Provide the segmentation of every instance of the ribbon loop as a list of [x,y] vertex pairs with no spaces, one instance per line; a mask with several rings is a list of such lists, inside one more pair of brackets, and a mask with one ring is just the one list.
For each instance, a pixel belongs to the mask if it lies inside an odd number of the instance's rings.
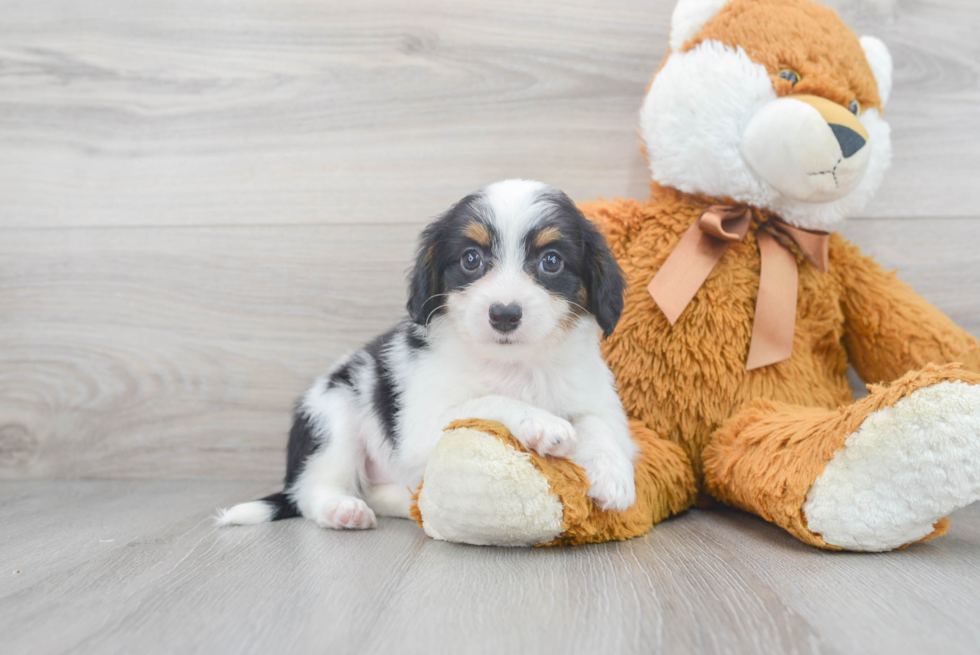
[[[751,370],[785,360],[791,356],[795,330],[798,278],[797,261],[790,248],[795,243],[809,262],[823,274],[827,271],[829,255],[829,234],[791,226],[774,217],[760,225],[757,235],[761,266],[759,289],[746,370]],[[648,286],[648,291],[673,326],[726,251],[730,243],[743,241],[751,224],[754,210],[748,206],[715,205],[708,208],[687,231]]]
[[752,212],[751,207],[732,207],[721,205],[715,205],[708,208],[700,217],[697,223],[700,230],[705,233],[728,242],[739,242],[743,240],[751,224]]

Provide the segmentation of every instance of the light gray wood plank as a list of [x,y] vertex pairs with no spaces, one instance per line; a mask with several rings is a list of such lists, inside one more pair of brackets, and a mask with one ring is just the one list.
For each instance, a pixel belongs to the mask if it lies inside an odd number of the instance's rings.
[[[829,553],[804,546],[776,528],[750,516],[727,510],[693,511],[659,525],[646,537],[622,543],[562,549],[505,549],[468,547],[431,541],[410,521],[384,519],[376,530],[361,533],[325,531],[302,519],[241,528],[215,528],[208,519],[213,505],[229,501],[233,486],[186,481],[186,489],[138,482],[29,482],[35,506],[12,519],[26,528],[12,538],[0,537],[0,560],[16,566],[31,539],[56,561],[47,574],[0,598],[0,631],[5,651],[39,653],[263,653],[267,652],[320,653],[678,652],[693,653],[973,653],[978,634],[974,613],[980,598],[980,506],[955,512],[949,536],[899,552],[875,555]],[[84,495],[75,512],[75,523],[64,527],[64,539],[81,541],[92,536],[108,502],[113,511],[129,516],[154,503],[175,508],[133,527],[116,546],[79,561],[51,547],[48,510],[58,516],[61,496]],[[0,524],[7,524],[15,510],[6,500],[21,493],[20,483],[0,482]],[[255,484],[239,483],[244,501]],[[34,538],[29,528],[33,519],[40,531]]]
[[110,481],[95,483],[84,481],[21,481],[0,483],[0,556],[4,568],[0,572],[0,598],[13,593],[119,548],[124,548],[147,533],[186,516],[190,507],[202,511],[270,493],[274,484],[249,482],[214,482],[200,481],[190,485],[183,481],[158,481],[140,482]]
[[[388,629],[374,632],[364,646],[368,653],[397,652],[406,632],[412,635],[411,653],[439,652],[451,638],[443,626],[461,626],[466,652],[518,652],[565,653],[569,652],[740,653],[827,653],[835,650],[786,602],[730,557],[723,544],[698,539],[691,525],[711,518],[694,513],[660,525],[647,537],[627,542],[580,548],[539,550],[474,548],[434,542],[421,549],[416,564],[389,601],[388,608],[420,607],[420,617],[394,610],[385,618]],[[461,569],[468,584],[460,584]],[[303,644],[313,647],[313,638]]]
[[[211,0],[89,0],[73,3],[41,0],[29,3],[4,3],[0,40],[0,208],[0,226],[215,225],[423,221],[464,194],[496,179],[519,176],[544,179],[582,200],[598,196],[646,197],[649,175],[637,146],[638,110],[649,78],[664,54],[673,0],[580,0],[560,6],[523,2],[426,0],[407,4],[388,0],[307,3],[301,0],[228,3]],[[867,217],[975,216],[980,192],[972,177],[980,162],[980,54],[975,36],[980,20],[980,5],[972,1],[831,0],[859,33],[876,33],[891,46],[896,61],[895,90],[887,115],[893,127],[895,164]]]
[[523,3],[482,2],[464,5],[436,0],[408,4],[383,0],[312,4],[296,0],[236,5],[185,0],[181,2],[88,2],[70,7],[49,1],[24,11],[12,5],[1,33],[11,86],[0,116],[0,140],[6,153],[0,168],[0,203],[4,225],[171,225],[423,221],[466,193],[498,178],[521,176],[547,179],[582,197],[645,188],[646,173],[636,145],[637,99],[660,55],[651,56],[651,43],[664,42],[667,3],[655,4],[641,23],[636,2],[576,3],[561,8]]
[[[201,511],[188,507],[188,517],[144,536],[131,547],[121,548],[0,600],[0,614],[11,628],[4,630],[9,647],[36,651],[125,652],[146,643],[173,652],[208,652],[216,643],[233,652],[267,652],[271,643],[293,652],[497,652],[529,649],[533,652],[565,652],[576,645],[604,644],[614,652],[636,652],[645,644],[659,651],[674,645],[691,647],[691,652],[722,652],[731,645],[754,652],[821,652],[810,647],[818,638],[774,596],[738,577],[716,584],[710,577],[732,571],[718,550],[696,546],[675,554],[668,551],[684,535],[594,548],[566,550],[480,549],[431,542],[409,521],[383,521],[379,530],[369,533],[323,532],[308,522],[296,521],[255,528],[216,530],[204,521]],[[668,537],[685,525],[678,522],[665,530]],[[709,633],[702,629],[702,621],[719,626]],[[57,632],[43,629],[58,624]]]
[[[313,628],[328,642],[335,631],[351,638],[343,652],[356,652],[355,642],[376,628],[384,606],[387,586],[399,583],[426,537],[412,521],[383,520],[383,529],[369,532],[323,531],[307,520],[240,528],[217,529],[209,518],[216,503],[229,501],[226,494],[217,493],[206,499],[185,499],[181,518],[148,527],[136,538],[98,558],[71,567],[18,592],[0,598],[0,625],[5,649],[15,652],[123,653],[127,652],[238,653],[289,652],[304,628]],[[141,489],[143,483],[128,483],[131,502],[138,507],[153,488]],[[329,611],[323,615],[314,611],[322,598],[329,601]],[[321,644],[307,652],[324,652]],[[89,504],[89,518],[98,508]],[[253,498],[247,491],[238,500]]]
[[[813,550],[765,521],[733,510],[718,511],[708,520],[697,521],[695,540],[702,539],[724,544],[730,559],[738,561],[753,575],[808,619],[816,633],[846,653],[946,653],[974,649],[980,638],[980,627],[975,619],[979,601],[980,563],[977,556],[980,551],[980,506],[975,505],[954,514],[948,536],[899,551],[877,554],[840,553],[814,557]],[[877,634],[872,641],[864,631],[870,627]]]
[[[121,229],[7,230],[0,249],[0,477],[201,478],[276,480],[280,476],[291,407],[298,394],[340,354],[359,346],[399,318],[405,298],[404,275],[419,225],[313,226]],[[904,221],[860,221],[845,225],[844,233],[861,245],[972,333],[980,335],[980,310],[976,301],[980,287],[980,220],[917,219]]]
[[0,465],[0,475],[30,474],[37,477],[180,477],[277,479],[281,474],[284,440],[296,396],[339,355],[359,346],[398,319],[405,301],[405,278],[417,226],[355,227],[336,226],[198,229],[44,230],[10,231],[0,243]]

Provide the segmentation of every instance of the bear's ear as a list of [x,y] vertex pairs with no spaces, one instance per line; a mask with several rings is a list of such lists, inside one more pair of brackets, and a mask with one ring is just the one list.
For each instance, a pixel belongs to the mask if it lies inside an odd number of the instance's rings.
[[678,0],[672,15],[669,43],[671,51],[678,51],[686,41],[695,36],[707,22],[713,18],[730,0]]
[[864,36],[860,38],[860,43],[863,49],[876,81],[881,102],[883,108],[887,103],[891,92],[893,65],[892,58],[886,45],[878,38],[871,36]]

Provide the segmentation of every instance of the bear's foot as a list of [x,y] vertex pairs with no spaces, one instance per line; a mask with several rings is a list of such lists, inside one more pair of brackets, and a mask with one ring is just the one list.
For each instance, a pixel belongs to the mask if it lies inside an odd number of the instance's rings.
[[602,510],[589,495],[591,485],[584,469],[568,459],[542,456],[523,447],[501,424],[469,418],[450,425],[427,463],[424,480],[411,509],[412,517],[435,539],[482,545],[522,546],[539,545],[574,545],[632,538],[647,533],[656,522],[688,508],[697,498],[693,471],[685,453],[673,443],[660,438],[638,421],[630,422],[632,437],[641,450],[635,462],[636,502],[623,511]]
[[849,550],[878,552],[889,550],[944,533],[946,522],[939,521],[951,512],[980,499],[980,386],[960,381],[946,381],[918,389],[891,405],[872,412],[846,440],[811,487],[802,508],[809,529],[830,545]]
[[551,493],[548,480],[532,465],[530,453],[520,451],[487,431],[471,427],[457,427],[447,430],[427,464],[423,485],[417,496],[416,515],[426,533],[435,539],[479,545],[527,546],[551,542],[563,532],[563,505],[557,496]]

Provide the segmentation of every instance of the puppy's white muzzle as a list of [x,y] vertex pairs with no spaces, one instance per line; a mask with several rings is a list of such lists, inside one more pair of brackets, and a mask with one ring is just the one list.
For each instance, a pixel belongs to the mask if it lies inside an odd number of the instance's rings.
[[746,162],[752,170],[784,196],[803,202],[816,203],[832,202],[851,193],[862,180],[869,164],[872,148],[868,133],[855,115],[840,105],[820,97],[799,95],[783,97],[767,104],[753,115],[742,135],[740,150]]
[[[566,308],[531,279],[525,272],[512,270],[506,263],[497,268],[450,300],[453,312],[461,317],[461,324],[466,333],[478,342],[486,344],[514,344],[535,345],[546,339],[558,328]],[[514,317],[514,313],[519,311],[518,319],[507,330],[494,323],[494,313],[502,309],[507,313],[506,320]]]

